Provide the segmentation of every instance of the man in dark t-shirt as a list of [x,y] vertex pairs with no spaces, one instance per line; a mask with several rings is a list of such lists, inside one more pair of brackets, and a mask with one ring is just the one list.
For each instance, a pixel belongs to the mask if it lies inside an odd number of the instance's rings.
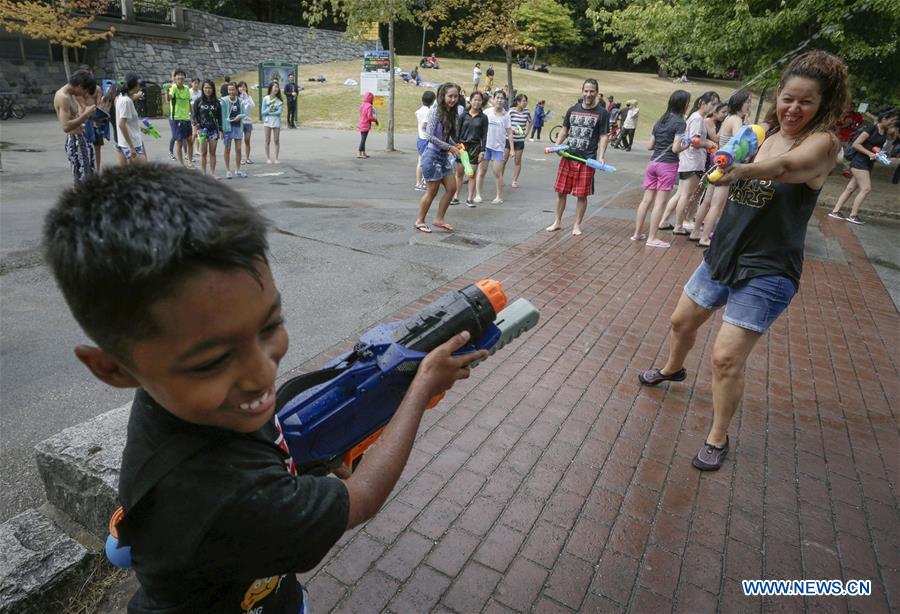
[[[564,143],[569,146],[569,152],[577,157],[588,158],[596,158],[602,163],[608,143],[609,117],[607,110],[600,106],[598,98],[598,85],[596,80],[589,79],[584,82],[582,90],[582,99],[567,111],[563,123],[563,128],[557,138],[556,144],[560,145]],[[554,189],[557,194],[556,215],[555,222],[545,230],[552,232],[559,230],[566,205],[567,195],[571,193],[576,197],[576,218],[572,234],[578,236],[582,234],[581,226],[587,207],[587,197],[594,192],[594,169],[580,162],[561,157]]]
[[288,82],[283,89],[287,100],[288,113],[287,118],[289,128],[293,129],[296,128],[296,121],[299,87],[295,81],[294,73],[288,74]]

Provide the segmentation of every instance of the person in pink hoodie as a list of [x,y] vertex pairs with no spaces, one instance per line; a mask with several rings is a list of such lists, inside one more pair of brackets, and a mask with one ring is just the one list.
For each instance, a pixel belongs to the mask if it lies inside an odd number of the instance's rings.
[[363,104],[360,104],[358,129],[361,135],[357,158],[363,159],[369,157],[365,151],[365,143],[370,130],[373,123],[378,125],[377,114],[373,105],[374,96],[371,92],[367,92],[364,96]]

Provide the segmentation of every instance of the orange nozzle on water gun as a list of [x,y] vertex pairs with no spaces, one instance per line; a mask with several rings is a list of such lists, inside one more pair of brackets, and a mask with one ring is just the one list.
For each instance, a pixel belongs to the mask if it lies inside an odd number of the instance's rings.
[[474,285],[481,290],[488,299],[494,309],[496,314],[506,307],[508,299],[499,281],[491,279],[483,279]]

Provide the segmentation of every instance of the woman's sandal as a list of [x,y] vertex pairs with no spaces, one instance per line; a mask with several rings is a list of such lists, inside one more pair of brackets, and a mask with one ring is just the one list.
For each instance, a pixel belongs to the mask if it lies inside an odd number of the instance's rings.
[[661,373],[661,369],[655,369],[641,372],[638,376],[638,378],[641,384],[653,386],[665,381],[681,382],[685,380],[687,375],[686,370],[683,368],[673,373],[667,375]]
[[416,223],[414,226],[415,229],[420,231],[424,233],[432,233],[432,231],[430,227],[426,224],[422,223]]
[[638,235],[634,235],[630,237],[631,242],[632,241],[643,241],[647,239],[647,235],[645,234],[642,234]]
[[445,222],[433,222],[433,226],[447,232],[454,232],[454,228]]
[[668,248],[672,246],[668,243],[657,239],[658,240],[648,241],[644,244],[648,247],[663,248]]

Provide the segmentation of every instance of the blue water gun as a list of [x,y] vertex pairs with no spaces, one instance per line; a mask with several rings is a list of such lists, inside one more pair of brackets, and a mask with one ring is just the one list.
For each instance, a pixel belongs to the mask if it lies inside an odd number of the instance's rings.
[[744,125],[737,131],[725,145],[714,154],[714,166],[707,176],[711,182],[716,182],[724,175],[725,169],[736,163],[741,163],[756,154],[765,139],[765,131],[760,125]]
[[[507,297],[498,281],[483,280],[458,290],[448,292],[407,320],[379,325],[362,335],[353,350],[337,358],[320,371],[296,377],[280,387],[276,396],[276,408],[290,451],[300,473],[349,475],[367,448],[374,443],[399,406],[422,360],[430,351],[464,330],[471,334],[471,342],[458,353],[486,349],[492,354],[536,324],[540,314],[532,304],[521,298],[506,307]],[[444,395],[440,395],[429,402],[429,408],[437,404]]]
[[[401,403],[421,361],[430,351],[464,330],[470,333],[470,343],[459,350],[457,354],[484,349],[492,354],[537,324],[540,314],[531,303],[521,298],[507,306],[507,297],[498,281],[483,280],[458,290],[448,292],[407,320],[382,324],[362,335],[353,350],[340,356],[320,370],[289,379],[276,392],[276,411],[292,456],[300,473],[315,475],[335,474],[341,477],[349,476],[368,447],[374,443]],[[118,568],[131,568],[131,547],[120,543],[118,527],[126,515],[120,506],[110,518],[105,550],[108,560]],[[198,448],[191,439],[191,446],[167,454],[165,460],[148,469],[150,474],[161,477]],[[443,397],[443,393],[430,401],[428,408],[434,407]],[[148,493],[153,480],[139,480]],[[136,500],[143,494],[134,494]]]
[[569,152],[570,147],[567,145],[557,145],[555,146],[547,147],[543,150],[546,154],[555,153],[561,157],[576,161],[603,172],[612,173],[616,171],[616,168],[608,164],[603,163],[595,159],[579,157],[574,155]]
[[872,147],[871,151],[875,154],[875,159],[882,164],[886,166],[890,166],[891,162],[886,152],[884,152],[881,148],[877,147]]

